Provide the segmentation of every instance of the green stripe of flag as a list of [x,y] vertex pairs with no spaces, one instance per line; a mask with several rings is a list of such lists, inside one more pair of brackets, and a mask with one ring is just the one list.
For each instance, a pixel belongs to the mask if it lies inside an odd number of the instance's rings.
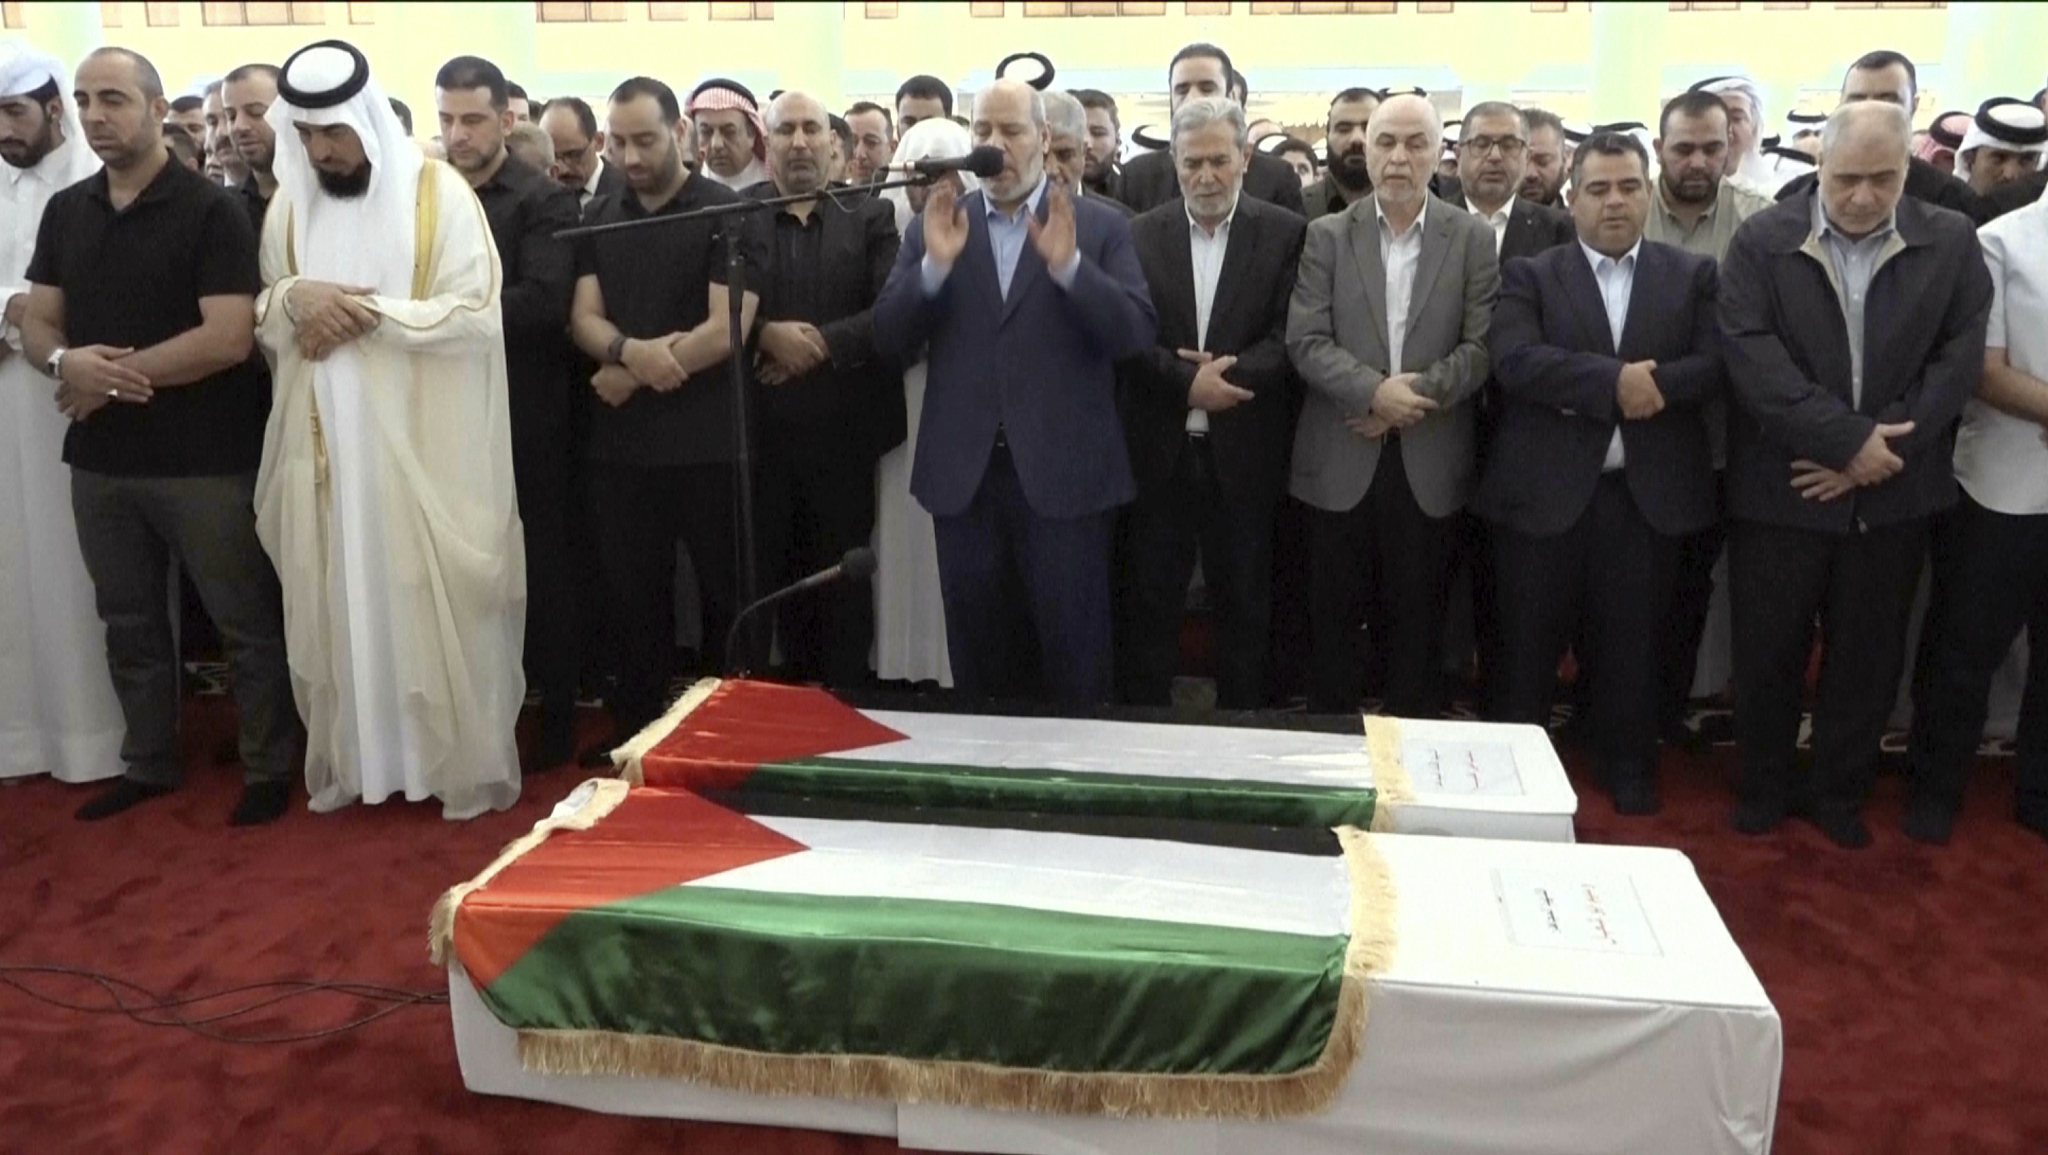
[[1337,1013],[1347,939],[1141,919],[1124,919],[967,902],[809,896],[690,885],[571,913],[481,995],[508,1027],[660,1035],[772,1054],[868,1055],[1079,1072],[1282,1074],[1307,1068],[1324,1052]]

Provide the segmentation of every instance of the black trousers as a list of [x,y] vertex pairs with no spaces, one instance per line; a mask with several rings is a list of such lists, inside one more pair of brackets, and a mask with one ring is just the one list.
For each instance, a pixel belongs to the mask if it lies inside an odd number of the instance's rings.
[[[1911,608],[1928,541],[1927,518],[1859,533],[1840,535],[1741,521],[1734,523],[1729,546],[1737,701],[1736,732],[1742,758],[1741,793],[1745,803],[1777,810],[1809,806],[1818,817],[1854,817],[1875,778],[1882,737],[1899,688]],[[1812,772],[1809,784],[1795,768],[1806,672],[1817,621],[1824,647],[1812,719]]]
[[155,785],[176,786],[183,780],[183,762],[179,755],[180,671],[166,590],[172,559],[190,578],[208,615],[217,625],[231,671],[239,718],[239,749],[247,783],[290,781],[300,732],[287,663],[280,587],[275,570],[256,534],[254,507],[255,474],[178,478],[117,477],[73,469],[70,493],[84,564],[93,583],[97,612],[105,627],[107,662],[126,727],[122,750],[128,779]]
[[2007,515],[1988,510],[1965,495],[1934,535],[1935,595],[1923,633],[1926,638],[1914,691],[1914,721],[1909,745],[1913,803],[1952,817],[1960,808],[1969,772],[1985,728],[1990,684],[2021,628],[2029,630],[2030,657],[2017,738],[2018,790],[2023,806],[2048,807],[2048,515]]
[[675,652],[674,595],[677,539],[688,548],[697,579],[704,626],[701,665],[710,670],[723,669],[723,640],[735,610],[737,564],[735,560],[735,500],[731,465],[725,463],[650,467],[596,461],[591,467],[590,482],[617,645],[619,676],[612,712],[620,729],[637,730],[657,718],[663,710]]
[[1640,513],[1621,471],[1604,474],[1587,509],[1565,533],[1538,538],[1496,526],[1494,536],[1502,656],[1495,683],[1501,720],[1547,726],[1551,715],[1558,663],[1565,650],[1581,637],[1586,647],[1593,746],[1601,779],[1609,785],[1654,779],[1661,661],[1659,625],[1668,610],[1677,578],[1682,539],[1659,534]]
[[513,454],[517,499],[524,533],[528,592],[523,663],[530,683],[539,691],[544,717],[565,719],[574,708],[580,672],[580,654],[576,591],[572,577],[570,537],[571,510],[574,497],[567,429],[539,430],[514,441]]
[[[1662,646],[1660,724],[1668,727],[1682,722],[1686,714],[1713,595],[1713,570],[1728,540],[1728,524],[1723,518],[1711,525],[1682,539],[1672,605],[1661,626]],[[1716,474],[1715,494],[1721,494],[1721,478]]]
[[1217,704],[1222,709],[1247,710],[1266,706],[1265,673],[1272,619],[1271,600],[1273,501],[1248,497],[1244,487],[1219,478],[1208,438],[1189,434],[1184,440],[1171,479],[1142,491],[1126,515],[1123,562],[1124,632],[1117,649],[1121,696],[1129,703],[1163,707],[1171,704],[1171,680],[1177,668],[1187,591],[1198,552],[1215,613]]
[[958,693],[967,698],[1026,699],[1048,695],[1063,705],[1086,706],[1108,702],[1113,687],[1111,561],[1113,510],[1064,519],[1042,516],[1029,507],[1007,445],[995,446],[980,487],[968,508],[957,515],[934,517],[937,557],[945,613],[949,657]]
[[[756,550],[765,594],[839,562],[848,550],[870,544],[876,516],[875,460],[815,436],[805,437],[769,426],[764,428],[757,451],[755,506],[758,529]],[[874,627],[874,599],[870,583],[843,581],[783,602],[777,621],[786,676],[799,680],[820,682],[837,687],[855,686],[867,682]],[[759,661],[767,656],[759,651],[747,656]]]
[[1432,519],[1416,503],[1403,464],[1399,437],[1391,437],[1380,454],[1371,486],[1359,504],[1349,511],[1312,510],[1311,546],[1312,662],[1310,709],[1319,713],[1354,713],[1359,707],[1362,676],[1358,640],[1369,600],[1375,593],[1388,625],[1368,642],[1387,657],[1386,712],[1400,717],[1433,717],[1441,710],[1439,662],[1447,604],[1449,572],[1462,523],[1460,515]]

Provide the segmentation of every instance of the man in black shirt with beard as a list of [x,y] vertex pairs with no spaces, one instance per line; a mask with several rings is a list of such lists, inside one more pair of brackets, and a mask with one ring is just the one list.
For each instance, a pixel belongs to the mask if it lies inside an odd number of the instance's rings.
[[571,486],[570,437],[573,392],[569,369],[574,354],[565,334],[575,277],[574,245],[554,234],[575,225],[579,214],[573,192],[507,153],[504,137],[512,122],[506,81],[496,65],[475,56],[452,58],[436,76],[436,105],[449,159],[476,191],[492,230],[501,265],[501,299],[518,504],[526,542],[528,588],[525,663],[530,683],[541,692],[542,738],[528,771],[551,769],[571,759],[575,753],[573,715],[579,664],[568,542]]
[[[579,244],[570,333],[578,347],[602,366],[589,381],[594,397],[587,453],[590,489],[618,644],[619,684],[611,705],[617,732],[608,750],[657,718],[663,708],[676,635],[671,622],[677,538],[687,543],[698,584],[703,615],[703,665],[720,669],[723,636],[736,608],[733,447],[736,404],[724,362],[750,329],[758,297],[743,294],[741,334],[729,332],[724,229],[737,229],[748,268],[768,268],[767,254],[736,217],[653,226],[583,237]],[[624,194],[594,198],[583,216],[587,226],[642,220],[738,202],[737,194],[685,168],[681,143],[685,130],[675,92],[658,80],[635,76],[613,91],[607,115],[608,139],[630,186]]]

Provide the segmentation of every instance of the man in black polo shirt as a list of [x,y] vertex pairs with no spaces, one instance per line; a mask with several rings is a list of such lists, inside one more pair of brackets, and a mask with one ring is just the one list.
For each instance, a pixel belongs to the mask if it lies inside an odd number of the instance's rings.
[[528,581],[525,660],[530,682],[540,691],[542,710],[541,744],[529,768],[540,771],[566,762],[575,754],[573,714],[579,666],[569,563],[570,433],[574,400],[569,369],[573,353],[565,334],[576,272],[573,243],[554,234],[577,224],[579,213],[574,193],[507,153],[504,137],[513,122],[505,78],[495,64],[475,56],[460,56],[443,66],[436,78],[436,104],[449,160],[475,189],[490,225],[501,264],[501,288],[517,498],[525,535]]
[[259,238],[269,203],[278,186],[273,171],[275,134],[265,117],[271,104],[277,99],[278,67],[263,63],[249,63],[236,68],[225,77],[222,90],[224,110],[236,150],[250,174],[236,189]]
[[44,214],[28,276],[33,288],[23,329],[26,354],[62,383],[57,404],[73,422],[64,446],[81,549],[104,624],[110,669],[126,722],[126,776],[78,812],[80,820],[104,818],[178,787],[183,770],[178,751],[179,675],[165,587],[172,559],[192,578],[226,642],[239,709],[246,790],[230,821],[238,825],[270,821],[288,804],[296,722],[285,656],[280,595],[275,573],[255,534],[253,491],[269,403],[262,376],[253,360],[253,300],[259,286],[255,234],[231,194],[171,161],[160,135],[165,103],[157,71],[138,54],[107,47],[86,58],[76,77],[78,111],[88,142],[106,165],[100,173],[55,195]]
[[[876,513],[875,465],[882,454],[903,440],[906,424],[900,369],[873,351],[872,309],[897,255],[899,239],[890,202],[859,194],[838,193],[752,215],[752,222],[772,256],[764,278],[757,356],[759,447],[756,458],[758,553],[764,588],[775,588],[833,564],[847,551],[870,541]],[[782,649],[791,676],[840,687],[865,680],[873,631],[873,596],[864,583],[843,583],[835,589],[785,604],[780,616]],[[830,131],[823,103],[802,92],[784,92],[768,109],[770,181],[750,191],[760,199],[822,192]]]
[[[739,218],[656,225],[581,239],[570,330],[577,345],[602,366],[590,381],[595,397],[588,442],[589,482],[618,643],[619,685],[611,706],[621,741],[659,716],[674,651],[672,615],[676,539],[686,542],[697,578],[703,617],[703,660],[716,669],[736,595],[732,432],[736,405],[724,363],[736,342],[729,332],[723,227],[737,229],[749,268],[767,269],[766,255]],[[620,85],[611,96],[606,130],[629,187],[623,194],[595,197],[583,216],[590,226],[673,215],[738,201],[738,195],[683,166],[681,111],[673,90],[658,80],[637,76]],[[744,293],[742,331],[751,327],[757,297]]]

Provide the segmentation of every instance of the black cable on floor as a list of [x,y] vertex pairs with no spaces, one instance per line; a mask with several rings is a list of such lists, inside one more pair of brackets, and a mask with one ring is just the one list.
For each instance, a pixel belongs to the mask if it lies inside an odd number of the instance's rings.
[[[47,1004],[87,1014],[120,1014],[142,1025],[180,1028],[212,1040],[231,1043],[278,1044],[317,1040],[354,1030],[410,1006],[446,1004],[446,992],[416,992],[379,984],[344,981],[277,980],[248,984],[209,994],[173,997],[160,994],[138,984],[87,969],[63,966],[0,963],[0,983]],[[341,994],[357,1000],[391,1004],[334,1027],[316,1031],[278,1035],[242,1035],[209,1029],[214,1025],[299,997],[314,994]],[[60,976],[96,985],[108,998],[103,1004],[73,1002],[36,990],[16,975]],[[197,1017],[186,1017],[180,1010],[252,992],[281,991],[231,1009]],[[147,1002],[130,1002],[124,992],[146,996]]]

